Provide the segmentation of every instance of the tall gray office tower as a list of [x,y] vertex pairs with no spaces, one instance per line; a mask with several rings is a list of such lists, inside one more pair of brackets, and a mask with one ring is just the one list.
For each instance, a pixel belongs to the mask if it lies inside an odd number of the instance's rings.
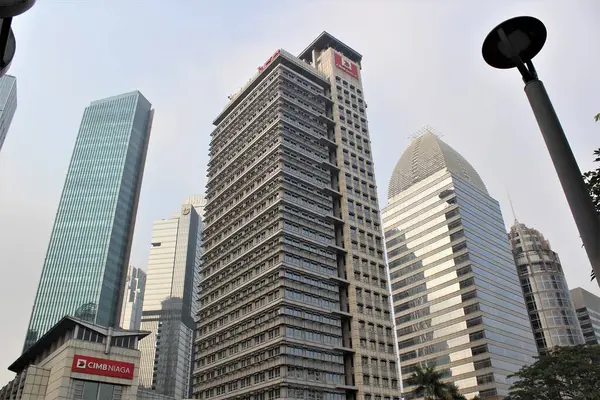
[[16,79],[14,76],[6,75],[0,78],[0,150],[1,150],[17,107],[17,88]]
[[579,321],[585,340],[586,344],[600,344],[600,297],[597,296],[581,288],[574,288],[570,292]]
[[429,129],[424,128],[400,157],[390,180],[387,207],[383,210],[384,227],[396,323],[401,372],[407,399],[416,398],[414,389],[405,381],[419,365],[435,365],[447,380],[456,384],[462,393],[470,397],[476,395],[488,398],[501,398],[507,395],[511,382],[509,376],[525,365],[533,362],[537,352],[499,205],[489,194],[478,173],[464,158]]
[[120,327],[127,330],[140,330],[141,318],[144,295],[145,291],[146,273],[139,268],[134,267],[130,265],[127,273],[126,284],[121,315]]
[[324,31],[298,58],[283,50],[277,50],[239,92],[230,97],[230,101],[214,122],[216,128],[212,134],[208,176],[204,258],[194,377],[194,397],[199,398],[230,399],[259,399],[390,400],[399,398],[393,328],[371,149],[360,70],[361,55]]
[[111,327],[119,324],[126,278],[139,197],[154,111],[148,101],[139,91],[135,91],[93,102],[85,109],[61,196],[33,308],[25,344],[25,349],[34,343],[65,315],[71,315],[104,326]]
[[584,340],[558,254],[551,250],[550,244],[540,232],[521,223],[515,221],[508,234],[521,284],[539,354],[545,354],[555,346],[566,346],[583,344]]
[[202,214],[205,201],[200,195],[187,199],[178,213],[169,219],[154,222],[142,316],[141,329],[152,333],[140,342],[141,359],[140,364],[140,385],[159,394],[179,399],[190,398],[194,330],[197,311],[197,290],[199,283],[199,267],[202,245]]

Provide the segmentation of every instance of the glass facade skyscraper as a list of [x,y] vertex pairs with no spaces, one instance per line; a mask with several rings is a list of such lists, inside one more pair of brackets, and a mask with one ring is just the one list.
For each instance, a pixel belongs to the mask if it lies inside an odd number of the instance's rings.
[[17,107],[17,85],[15,76],[6,75],[0,78],[0,150],[2,149],[8,130],[10,126]]
[[143,270],[130,265],[127,273],[126,284],[123,301],[123,305],[121,315],[120,327],[127,330],[140,330],[143,301],[145,292],[146,274]]
[[214,122],[216,128],[212,133],[208,174],[205,236],[194,376],[194,398],[221,400],[248,399],[391,400],[400,398],[389,292],[370,139],[360,69],[361,55],[325,31],[297,57],[280,48],[268,58],[242,90],[233,96]]
[[104,326],[114,326],[119,324],[129,256],[152,121],[153,111],[149,102],[140,92],[136,91],[92,102],[85,110],[76,141],[59,204],[33,308],[25,343],[25,349],[32,344],[65,315],[71,315]]
[[584,340],[558,254],[551,249],[549,241],[538,231],[519,222],[515,221],[508,234],[514,257],[538,350],[540,354],[545,354],[554,347],[584,344]]
[[142,317],[141,329],[152,333],[140,342],[141,359],[140,364],[140,385],[157,393],[177,399],[189,398],[191,386],[193,343],[196,315],[198,310],[197,293],[199,282],[202,247],[202,216],[205,199],[201,196],[193,196],[184,203],[179,213],[169,219],[155,221],[153,229]]
[[407,380],[418,365],[433,365],[467,397],[501,398],[507,395],[511,382],[509,376],[526,364],[532,363],[537,352],[499,205],[488,193],[483,181],[474,169],[462,156],[429,130],[424,130],[413,141],[399,159],[390,181],[388,203],[383,212],[384,226],[396,324],[401,371],[406,399],[416,398],[416,393]]

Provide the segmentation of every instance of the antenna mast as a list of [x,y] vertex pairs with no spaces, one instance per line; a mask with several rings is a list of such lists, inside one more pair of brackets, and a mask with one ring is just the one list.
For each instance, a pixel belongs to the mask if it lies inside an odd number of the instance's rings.
[[439,138],[443,138],[443,134],[439,132],[435,129],[432,127],[428,125],[424,125],[423,127],[412,134],[412,135],[408,136],[408,139],[413,140],[414,140],[426,134],[426,133],[430,133],[434,135]]

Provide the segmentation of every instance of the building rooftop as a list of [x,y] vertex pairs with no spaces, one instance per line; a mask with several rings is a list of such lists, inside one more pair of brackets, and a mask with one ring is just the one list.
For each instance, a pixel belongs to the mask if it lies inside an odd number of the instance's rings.
[[93,105],[114,101],[118,99],[123,98],[134,96],[136,96],[140,98],[145,102],[149,104],[151,104],[150,103],[146,97],[138,90],[134,90],[134,91],[124,93],[96,100],[91,102],[89,106]]
[[[21,355],[8,369],[11,371],[19,373],[36,359],[37,356],[46,350],[58,339],[76,326],[80,326],[96,332],[101,335],[105,336],[109,336],[109,328],[98,325],[70,316],[65,316],[44,335]],[[151,333],[147,331],[136,331],[126,330],[119,328],[112,328],[112,337],[122,337],[133,336],[142,339]]]
[[389,183],[388,194],[388,200],[399,194],[415,184],[425,179],[434,173],[445,168],[452,174],[469,182],[477,188],[487,194],[487,190],[480,176],[467,160],[445,142],[429,128],[425,128],[421,135],[416,137],[402,155],[396,165]]
[[301,75],[313,80],[317,79],[324,85],[329,85],[329,80],[324,74],[306,62],[299,59],[283,49],[279,49],[271,57],[266,65],[258,72],[235,94],[230,96],[230,100],[222,111],[213,122],[215,126],[221,123],[243,100],[262,80],[266,76],[280,63],[285,63],[285,65]]
[[324,50],[330,47],[342,53],[346,57],[352,61],[360,64],[362,59],[362,55],[327,32],[325,30],[303,51],[299,54],[298,58],[312,62],[312,49],[320,50]]
[[570,290],[570,292],[575,308],[587,307],[597,312],[600,312],[600,297],[580,287],[575,288]]

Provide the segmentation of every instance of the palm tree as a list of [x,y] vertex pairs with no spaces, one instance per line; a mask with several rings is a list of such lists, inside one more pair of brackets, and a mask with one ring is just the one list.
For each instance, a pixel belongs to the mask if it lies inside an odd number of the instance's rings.
[[447,383],[445,384],[446,388],[446,393],[444,399],[447,400],[466,400],[466,398],[461,394],[460,393],[458,387],[453,383]]
[[441,380],[442,376],[441,373],[435,370],[435,366],[427,365],[425,366],[417,366],[415,370],[409,379],[409,384],[416,386],[415,391],[419,397],[423,396],[427,400],[437,400],[443,398],[445,390],[445,385]]
[[424,400],[465,400],[464,396],[460,394],[457,387],[452,383],[446,383],[442,382],[442,374],[438,371],[435,370],[435,366],[418,366],[409,379],[409,384],[416,386],[415,390],[417,395],[426,399]]

